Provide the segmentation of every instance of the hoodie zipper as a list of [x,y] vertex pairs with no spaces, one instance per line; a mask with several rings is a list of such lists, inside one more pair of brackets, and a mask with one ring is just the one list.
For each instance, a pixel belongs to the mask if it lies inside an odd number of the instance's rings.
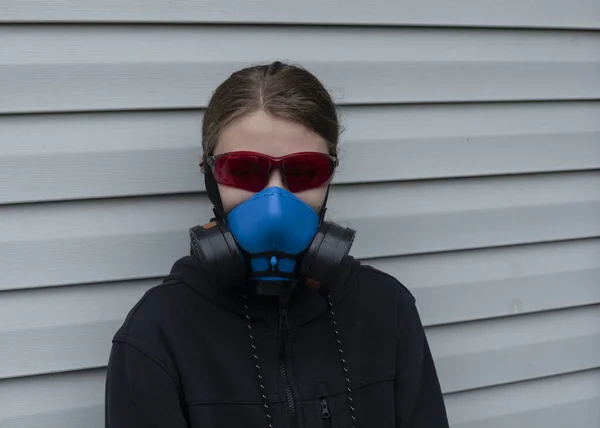
[[331,427],[331,414],[328,403],[326,398],[322,398],[320,401],[321,405],[321,415],[324,421],[324,427]]
[[289,333],[288,316],[288,310],[285,308],[280,308],[281,350],[279,364],[279,369],[281,378],[285,388],[287,407],[288,412],[290,416],[291,427],[293,428],[297,427],[296,410],[294,399],[287,374],[286,367],[286,363],[289,356],[288,348],[288,337]]

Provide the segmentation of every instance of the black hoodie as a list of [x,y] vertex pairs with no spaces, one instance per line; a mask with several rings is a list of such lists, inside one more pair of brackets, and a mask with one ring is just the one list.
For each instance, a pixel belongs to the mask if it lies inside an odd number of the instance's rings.
[[106,392],[106,428],[285,428],[342,428],[448,428],[447,417],[435,367],[413,297],[396,279],[350,258],[340,269],[340,275],[328,298],[305,286],[297,286],[287,308],[279,308],[276,298],[259,296],[239,286],[230,288],[221,287],[207,280],[198,261],[192,257],[185,257],[175,263],[170,274],[162,284],[148,291],[132,310],[115,336],[108,369]]

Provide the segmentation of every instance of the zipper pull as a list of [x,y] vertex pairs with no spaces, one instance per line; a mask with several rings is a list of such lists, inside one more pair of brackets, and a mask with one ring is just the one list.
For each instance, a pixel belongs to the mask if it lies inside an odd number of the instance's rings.
[[280,309],[280,326],[282,330],[286,331],[288,328],[288,313],[287,309]]
[[322,417],[325,419],[329,419],[331,415],[327,401],[325,398],[323,398],[321,399]]

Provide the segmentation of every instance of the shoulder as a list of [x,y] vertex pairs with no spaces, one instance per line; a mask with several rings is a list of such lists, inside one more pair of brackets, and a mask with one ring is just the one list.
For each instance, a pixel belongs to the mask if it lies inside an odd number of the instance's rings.
[[162,367],[177,384],[178,381],[176,364],[170,354],[169,332],[173,329],[172,324],[177,320],[177,308],[189,293],[185,284],[178,281],[167,281],[146,291],[129,312],[113,338],[113,351],[110,358],[109,365],[130,364],[139,364],[141,355]]
[[358,287],[363,292],[367,292],[371,296],[376,298],[393,299],[397,300],[400,305],[406,305],[410,306],[415,304],[415,298],[406,286],[393,276],[387,273],[369,265],[361,264],[355,279]]
[[359,269],[354,279],[353,294],[362,307],[375,314],[379,317],[384,316],[400,330],[407,324],[417,311],[415,298],[408,288],[395,277],[370,265],[361,264]]
[[196,296],[190,288],[180,281],[166,281],[161,284],[149,289],[130,310],[125,319],[113,338],[113,344],[126,344],[134,347],[143,353],[158,361],[164,366],[170,366],[169,349],[173,346],[172,339],[176,333],[182,329],[186,322],[186,308]]

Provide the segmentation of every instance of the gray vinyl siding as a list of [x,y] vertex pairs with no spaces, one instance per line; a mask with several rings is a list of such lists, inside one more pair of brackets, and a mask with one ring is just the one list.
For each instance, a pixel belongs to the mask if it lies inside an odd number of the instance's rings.
[[187,229],[209,218],[210,208],[198,168],[202,111],[214,87],[233,70],[249,64],[278,59],[301,63],[321,77],[339,103],[344,125],[341,164],[330,199],[330,218],[358,229],[354,255],[396,276],[414,292],[432,347],[453,428],[597,428],[600,424],[600,3],[596,0],[549,0],[542,6],[534,0],[456,0],[451,8],[441,1],[256,1],[246,6],[232,0],[191,2],[99,0],[20,1],[0,0],[0,428],[103,428],[104,375],[112,335],[144,291],[158,283],[176,259],[188,252]]
[[277,0],[262,0],[249,3],[242,3],[236,0],[223,0],[219,1],[201,0],[195,2],[156,0],[59,0],[50,2],[43,0],[4,0],[0,5],[0,22],[64,22],[87,23],[103,22],[186,23],[211,23],[294,24],[357,25],[462,26],[485,27],[595,29],[600,29],[600,4],[595,0],[546,0],[542,3],[535,0],[454,0],[450,5],[440,0],[410,0],[340,1],[306,0],[302,2],[284,2]]

